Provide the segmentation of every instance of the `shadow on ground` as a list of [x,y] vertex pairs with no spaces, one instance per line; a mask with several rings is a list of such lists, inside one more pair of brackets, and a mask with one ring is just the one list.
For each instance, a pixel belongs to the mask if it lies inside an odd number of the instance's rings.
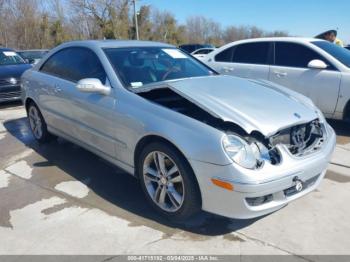
[[3,109],[7,109],[19,106],[23,105],[22,104],[22,102],[20,101],[15,101],[13,102],[4,102],[0,103],[0,110]]
[[[244,220],[234,220],[213,215],[203,212],[197,217],[189,221],[179,224],[171,222],[159,216],[149,207],[136,179],[84,149],[61,139],[56,140],[44,145],[39,145],[34,139],[28,127],[27,118],[21,118],[4,122],[5,127],[10,134],[47,160],[42,162],[34,163],[34,167],[43,167],[56,166],[75,179],[84,183],[96,194],[116,207],[122,209],[123,213],[132,213],[142,218],[140,221],[149,227],[153,227],[159,230],[160,226],[164,228],[169,227],[173,229],[179,228],[188,232],[208,236],[223,235],[248,226],[258,219]],[[117,211],[114,215],[121,215]],[[228,199],[226,204],[230,205]]]

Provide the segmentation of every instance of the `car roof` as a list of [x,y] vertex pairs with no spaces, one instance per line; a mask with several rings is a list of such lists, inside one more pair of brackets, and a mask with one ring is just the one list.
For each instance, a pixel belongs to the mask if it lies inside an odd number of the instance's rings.
[[264,38],[257,38],[241,40],[235,42],[233,43],[238,43],[259,42],[279,42],[277,41],[286,42],[303,43],[307,43],[319,41],[325,41],[321,39],[312,38],[300,37],[266,37]]
[[84,40],[82,41],[71,41],[60,45],[60,47],[81,46],[83,46],[93,48],[113,48],[132,47],[173,47],[175,46],[171,45],[165,43],[148,41],[130,40]]
[[49,51],[49,49],[28,49],[26,50],[15,50],[18,52],[36,52],[36,51],[40,52],[45,51]]
[[215,47],[203,47],[205,48],[200,48],[194,51],[202,50],[211,49],[215,49]]

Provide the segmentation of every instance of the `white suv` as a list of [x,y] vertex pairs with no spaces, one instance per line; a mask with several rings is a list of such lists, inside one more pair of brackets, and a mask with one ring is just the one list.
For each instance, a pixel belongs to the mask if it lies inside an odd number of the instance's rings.
[[214,51],[207,56],[204,62],[222,74],[227,74],[247,78],[267,80],[284,86],[301,93],[312,99],[328,118],[350,120],[350,51],[346,49],[325,41],[312,38],[305,38],[286,37],[282,38],[270,38],[252,39],[239,41],[228,44]]

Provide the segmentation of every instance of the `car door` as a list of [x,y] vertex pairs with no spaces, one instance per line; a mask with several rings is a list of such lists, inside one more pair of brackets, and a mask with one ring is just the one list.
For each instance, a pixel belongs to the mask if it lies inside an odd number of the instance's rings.
[[66,66],[72,58],[66,53],[70,50],[63,49],[50,56],[40,68],[37,72],[33,70],[33,74],[39,74],[39,76],[34,78],[36,80],[38,101],[41,110],[47,123],[49,128],[53,129],[60,132],[71,134],[73,129],[72,120],[72,102],[70,99],[67,90],[74,89],[74,83],[68,79],[69,70]]
[[[337,103],[341,79],[341,75],[339,71],[321,55],[314,50],[307,46],[299,43],[277,42],[275,44],[275,52],[274,63],[271,67],[270,71],[269,80],[278,84],[282,85],[307,96],[317,105],[326,116],[330,116],[334,113]],[[325,69],[316,69],[308,68],[309,62],[315,59],[321,60],[326,63],[328,67]]]
[[66,88],[62,91],[69,101],[72,119],[71,123],[74,127],[69,135],[77,139],[103,153],[115,158],[116,154],[116,141],[115,136],[116,124],[114,120],[115,115],[114,110],[116,102],[113,91],[108,95],[97,93],[88,93],[79,91],[76,86],[77,82],[82,79],[89,78],[94,78],[98,79],[105,85],[110,85],[104,69],[97,55],[90,49],[83,47],[75,47],[68,50],[67,55],[71,58],[70,63],[66,65],[68,73],[67,79],[71,82],[71,86]]
[[233,51],[234,53],[235,46],[232,46],[225,49],[218,53],[212,58],[211,58],[207,61],[203,61],[218,72],[222,74],[232,74],[234,73],[229,70],[233,68],[232,63]]
[[[262,79],[267,80],[269,76],[269,61],[271,57],[271,42],[255,42],[253,43],[245,43],[237,45],[232,47],[228,50],[224,50],[223,52],[228,52],[226,53],[219,54],[215,57],[216,63],[219,63],[217,70],[222,74],[226,74],[240,77],[244,78],[257,79]],[[224,58],[231,57],[230,60],[219,61],[221,55]]]

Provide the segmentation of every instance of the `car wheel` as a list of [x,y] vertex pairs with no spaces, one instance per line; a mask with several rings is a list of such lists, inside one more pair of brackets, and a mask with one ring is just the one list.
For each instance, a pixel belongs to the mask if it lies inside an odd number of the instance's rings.
[[151,204],[159,213],[172,220],[181,221],[193,216],[200,211],[201,205],[201,200],[199,188],[193,172],[186,159],[174,148],[164,143],[153,143],[146,146],[140,156],[137,171],[141,186],[148,200]]
[[31,103],[28,108],[27,111],[29,122],[30,127],[33,135],[36,140],[41,143],[44,143],[49,141],[53,139],[54,137],[53,135],[48,132],[46,123],[38,107],[33,103]]

